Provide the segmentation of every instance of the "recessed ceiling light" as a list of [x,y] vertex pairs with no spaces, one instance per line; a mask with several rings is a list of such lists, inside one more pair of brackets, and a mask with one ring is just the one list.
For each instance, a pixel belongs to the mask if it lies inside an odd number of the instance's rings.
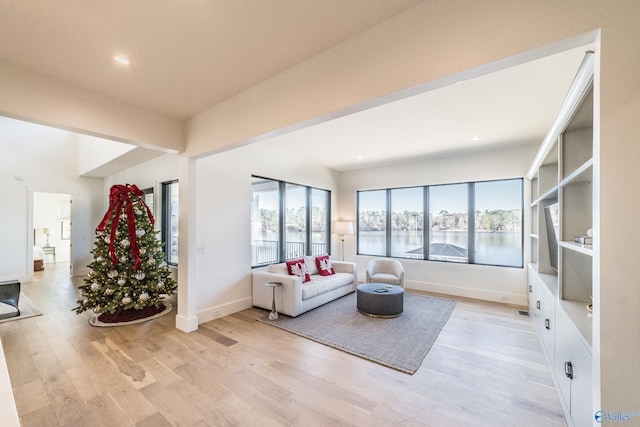
[[362,155],[358,155],[357,158],[357,160],[362,160],[363,158],[363,156]]
[[481,138],[478,136],[474,136],[473,138],[472,136],[472,141],[479,141]]
[[126,58],[122,56],[115,56],[114,59],[118,64],[128,66],[130,63],[130,61]]

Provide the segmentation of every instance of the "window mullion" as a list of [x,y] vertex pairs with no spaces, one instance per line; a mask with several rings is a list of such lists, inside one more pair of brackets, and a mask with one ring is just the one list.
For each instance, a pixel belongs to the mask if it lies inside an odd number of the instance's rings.
[[386,220],[385,235],[386,257],[391,257],[391,232],[392,224],[391,201],[391,189],[386,189]]
[[429,260],[430,238],[430,218],[429,211],[430,213],[429,198],[429,187],[425,185],[424,189],[423,204],[423,260]]
[[280,180],[279,185],[279,203],[280,207],[279,224],[279,257],[279,262],[285,262],[286,232],[286,183]]
[[468,230],[468,240],[467,261],[470,265],[475,263],[475,183],[471,181],[468,185],[468,222],[467,226]]
[[325,200],[326,212],[325,219],[326,223],[325,224],[327,232],[326,234],[325,241],[327,251],[328,255],[331,251],[331,212],[331,193],[326,191],[325,196]]
[[306,215],[305,222],[306,220],[305,247],[305,255],[309,256],[312,255],[312,201],[312,191],[311,187],[306,187]]

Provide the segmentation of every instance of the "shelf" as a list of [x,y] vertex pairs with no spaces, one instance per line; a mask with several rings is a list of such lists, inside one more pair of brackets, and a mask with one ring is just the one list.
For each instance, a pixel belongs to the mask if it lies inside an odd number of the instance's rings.
[[593,165],[593,159],[591,158],[583,164],[565,178],[559,183],[559,187],[563,187],[569,184],[577,182],[592,182],[592,172],[590,169]]
[[531,206],[532,207],[539,205],[542,201],[549,200],[556,200],[558,197],[558,187],[557,185],[548,190],[532,203]]
[[[536,264],[529,264],[528,281],[530,287],[528,305],[534,316],[543,348],[552,369],[554,380],[569,425],[591,425],[596,408],[592,408],[592,379],[600,373],[592,369],[594,356],[599,357],[598,341],[593,348],[593,331],[599,328],[588,308],[592,295],[599,295],[598,251],[592,246],[574,242],[574,237],[587,235],[589,230],[597,227],[599,203],[598,177],[599,159],[594,134],[593,69],[594,56],[589,50],[553,124],[546,135],[527,176],[531,179],[531,226],[530,232],[531,261]],[[577,375],[571,380],[566,379],[565,366],[568,360],[575,364]],[[595,392],[599,392],[597,380],[593,386]]]
[[593,245],[581,244],[569,241],[562,241],[558,243],[561,247],[581,253],[588,256],[593,256]]
[[587,309],[588,303],[579,301],[565,300],[560,300],[560,306],[571,321],[578,334],[589,351],[592,352],[592,314]]

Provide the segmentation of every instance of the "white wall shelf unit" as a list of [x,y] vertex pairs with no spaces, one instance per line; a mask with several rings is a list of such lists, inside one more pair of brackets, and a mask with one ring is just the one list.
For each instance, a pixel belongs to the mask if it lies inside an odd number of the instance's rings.
[[531,181],[531,262],[528,269],[529,297],[529,309],[533,316],[554,380],[569,425],[581,426],[593,419],[593,320],[591,306],[594,284],[594,250],[592,244],[576,243],[576,237],[584,238],[597,225],[593,224],[594,210],[598,203],[594,198],[594,171],[598,163],[593,151],[593,53],[588,51],[564,102],[529,171],[528,177]]

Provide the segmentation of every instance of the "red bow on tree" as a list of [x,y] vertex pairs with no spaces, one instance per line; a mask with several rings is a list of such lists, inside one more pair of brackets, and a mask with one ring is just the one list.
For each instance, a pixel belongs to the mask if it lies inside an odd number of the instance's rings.
[[110,188],[110,203],[109,208],[96,230],[100,232],[104,231],[109,219],[113,216],[111,227],[109,249],[112,263],[112,267],[116,265],[118,260],[115,251],[115,238],[120,218],[121,213],[123,209],[127,216],[129,240],[134,259],[134,271],[138,270],[141,264],[139,247],[138,247],[133,206],[133,202],[136,198],[145,208],[152,224],[154,223],[154,218],[149,208],[144,201],[139,198],[145,194],[135,185],[115,185]]

